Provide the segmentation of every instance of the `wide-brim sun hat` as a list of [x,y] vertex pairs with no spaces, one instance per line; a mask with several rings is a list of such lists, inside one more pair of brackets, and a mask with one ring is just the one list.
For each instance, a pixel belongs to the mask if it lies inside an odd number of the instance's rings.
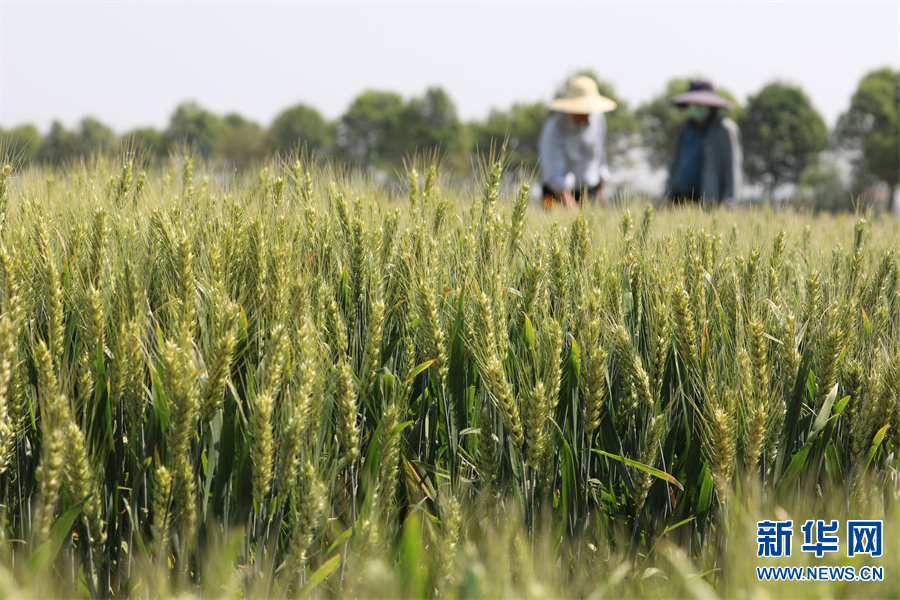
[[588,76],[578,76],[571,79],[568,83],[566,97],[556,99],[549,103],[549,110],[570,114],[587,114],[613,111],[617,105],[615,101],[600,94],[596,82]]
[[731,109],[733,106],[731,102],[720,96],[715,93],[713,85],[710,81],[702,79],[695,79],[690,82],[689,90],[672,98],[672,104],[679,107],[683,107],[689,105],[696,105],[727,109]]

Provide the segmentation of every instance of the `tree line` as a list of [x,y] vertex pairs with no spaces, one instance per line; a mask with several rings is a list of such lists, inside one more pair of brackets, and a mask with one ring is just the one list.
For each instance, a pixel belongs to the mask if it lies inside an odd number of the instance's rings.
[[[538,162],[538,138],[548,112],[544,103],[517,103],[505,110],[493,109],[484,121],[461,122],[451,96],[439,86],[407,100],[395,92],[367,90],[356,97],[343,115],[333,122],[326,119],[314,108],[301,103],[282,111],[267,128],[237,114],[217,115],[194,102],[184,102],[175,109],[165,130],[139,128],[120,136],[95,118],[84,118],[73,131],[56,121],[44,136],[32,124],[0,130],[0,152],[11,153],[22,161],[56,165],[90,154],[133,149],[152,163],[187,149],[206,159],[240,170],[275,153],[290,153],[302,148],[319,160],[329,159],[362,169],[400,170],[409,156],[438,151],[449,167],[463,173],[473,167],[472,153],[485,151],[505,140],[510,164],[534,170]],[[865,74],[835,128],[830,131],[802,88],[779,80],[767,85],[741,103],[726,89],[717,90],[735,105],[728,115],[738,123],[743,137],[745,175],[749,182],[762,185],[767,195],[783,184],[794,183],[809,191],[824,206],[859,193],[875,183],[885,184],[892,200],[900,179],[900,71],[887,67]],[[618,102],[618,109],[607,114],[609,159],[614,169],[630,149],[643,147],[651,167],[665,169],[670,158],[677,124],[685,118],[683,111],[671,105],[670,98],[688,89],[689,78],[671,79],[656,97],[634,109],[609,84],[587,69],[582,72],[596,79],[601,93]],[[849,150],[854,158],[851,189],[844,189],[835,166],[819,159],[825,150]],[[566,83],[561,81],[556,94],[563,95]]]

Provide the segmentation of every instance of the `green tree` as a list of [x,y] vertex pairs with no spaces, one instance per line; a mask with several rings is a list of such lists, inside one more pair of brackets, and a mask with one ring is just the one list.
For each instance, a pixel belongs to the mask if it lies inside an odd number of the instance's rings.
[[742,132],[744,148],[744,167],[748,180],[765,184],[768,194],[780,184],[797,181],[805,170],[816,163],[819,153],[826,148],[828,141],[828,131],[823,119],[811,104],[805,93],[798,87],[784,83],[776,82],[766,86],[757,94],[748,98],[746,110],[739,123]]
[[122,138],[124,148],[129,152],[133,152],[142,157],[146,157],[153,161],[163,159],[167,157],[169,143],[164,133],[153,128],[139,128],[125,134]]
[[[668,81],[664,91],[639,107],[636,112],[643,147],[646,148],[648,161],[652,167],[660,169],[668,168],[674,151],[675,139],[679,125],[687,118],[685,109],[674,106],[671,101],[674,96],[689,90],[691,78],[675,78]],[[723,113],[740,124],[743,111],[738,101],[728,90],[717,87],[715,92],[733,103],[732,109]]]
[[41,137],[39,132],[35,126],[30,124],[25,124],[14,128],[10,130],[0,131],[0,160],[6,160],[11,159],[24,162],[30,162],[36,159],[39,153],[41,144]]
[[247,120],[237,114],[231,113],[224,118],[227,129],[222,139],[221,146],[221,156],[237,170],[243,170],[252,163],[265,157],[267,152],[266,141],[266,132],[259,124]]
[[447,93],[440,86],[427,89],[423,96],[414,98],[407,104],[402,113],[398,138],[401,152],[408,154],[416,152],[433,152],[439,149],[446,155],[456,154],[464,149],[465,141],[464,127],[458,118],[455,104]]
[[538,146],[541,131],[548,114],[546,105],[541,103],[520,104],[516,103],[507,111],[492,109],[484,123],[473,123],[471,127],[476,149],[480,153],[488,152],[492,144],[498,148],[506,139],[509,163],[513,168],[522,167],[528,169],[536,169],[539,161]]
[[830,160],[819,160],[814,166],[806,170],[801,176],[798,182],[797,195],[801,198],[809,198],[809,204],[816,210],[834,212],[853,211],[854,205],[850,191],[846,188],[837,166]]
[[622,161],[628,151],[637,144],[637,135],[640,130],[640,124],[635,114],[628,105],[627,101],[618,96],[612,84],[599,78],[592,69],[583,69],[573,73],[557,87],[555,97],[559,98],[565,96],[569,79],[578,76],[588,76],[597,83],[600,94],[613,100],[617,103],[616,109],[604,114],[607,125],[607,160],[613,168]]
[[394,162],[399,154],[398,141],[405,106],[401,96],[396,93],[370,90],[364,92],[357,97],[339,121],[337,129],[337,149],[340,156],[351,164],[362,167],[385,166]]
[[166,134],[170,146],[179,147],[185,145],[205,158],[211,158],[219,155],[222,140],[228,129],[227,124],[218,116],[195,103],[190,101],[181,104],[177,107],[171,118]]
[[118,139],[115,133],[112,129],[92,117],[87,117],[81,120],[76,137],[78,152],[84,156],[88,156],[105,152],[111,152],[116,150],[118,146]]
[[67,129],[58,121],[54,121],[49,131],[42,141],[36,157],[42,162],[57,165],[69,160],[78,155],[78,143],[75,134]]
[[275,119],[268,130],[267,143],[271,151],[282,153],[287,153],[304,144],[310,152],[328,152],[334,143],[335,131],[334,125],[325,120],[317,110],[302,104],[298,104],[281,112]]
[[870,72],[864,76],[852,98],[848,111],[840,116],[835,132],[835,140],[840,147],[858,151],[859,155],[854,164],[855,191],[874,180],[884,181],[890,187],[889,210],[893,209],[893,199],[900,180],[900,71],[887,67]]

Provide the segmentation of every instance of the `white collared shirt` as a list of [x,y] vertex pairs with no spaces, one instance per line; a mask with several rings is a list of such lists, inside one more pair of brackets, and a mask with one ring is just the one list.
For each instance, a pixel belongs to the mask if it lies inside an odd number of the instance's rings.
[[580,127],[569,115],[562,113],[552,113],[544,125],[539,142],[539,153],[542,169],[542,182],[546,184],[555,192],[575,189],[582,186],[593,187],[609,177],[605,147],[606,122],[603,113],[593,113],[588,116],[588,123]]

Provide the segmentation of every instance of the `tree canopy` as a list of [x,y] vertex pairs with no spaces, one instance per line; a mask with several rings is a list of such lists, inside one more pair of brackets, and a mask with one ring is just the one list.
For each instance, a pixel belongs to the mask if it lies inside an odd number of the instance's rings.
[[168,153],[169,142],[164,132],[151,128],[139,128],[126,133],[123,137],[123,143],[126,149],[153,160],[160,159],[166,157]]
[[81,120],[76,138],[77,146],[77,151],[79,154],[88,155],[111,151],[115,150],[118,146],[118,138],[113,130],[96,119],[88,117]]
[[517,104],[506,110],[492,109],[484,123],[474,123],[470,125],[474,143],[474,149],[481,153],[487,153],[492,147],[498,147],[506,140],[507,150],[508,163],[514,168],[536,169],[538,165],[538,145],[540,134],[548,113],[547,107],[542,103]]
[[439,150],[444,155],[452,157],[466,151],[468,145],[465,129],[458,118],[455,105],[449,95],[440,87],[431,87],[420,97],[415,97],[405,103],[399,94],[379,91],[368,91],[359,95],[338,122],[336,147],[338,156],[358,166],[365,167],[399,168],[407,158],[417,153],[424,154],[433,153]]
[[455,104],[445,90],[439,87],[433,87],[426,90],[424,96],[412,98],[405,108],[401,116],[399,138],[399,145],[406,154],[417,152],[434,152],[438,150],[447,155],[454,155],[465,149],[466,139],[464,128],[458,118]]
[[221,156],[235,168],[239,170],[246,168],[254,161],[263,159],[267,153],[267,146],[266,142],[267,132],[259,124],[245,119],[239,115],[232,113],[224,118],[227,128],[222,138],[221,145]]
[[849,109],[840,117],[835,133],[835,138],[839,146],[859,151],[859,155],[854,164],[856,190],[875,179],[887,183],[891,192],[889,198],[891,203],[900,178],[900,114],[900,71],[886,67],[871,72],[864,76],[852,98]]
[[7,153],[12,156],[17,160],[25,161],[29,161],[37,159],[41,143],[41,136],[39,131],[34,125],[26,124],[14,128],[9,130],[0,130],[0,153]]
[[397,137],[404,109],[403,98],[398,94],[391,92],[369,90],[356,97],[338,123],[336,148],[339,156],[351,164],[362,167],[380,166],[391,160],[397,153]]
[[78,152],[78,144],[74,133],[66,129],[62,123],[58,121],[54,121],[51,125],[50,130],[46,136],[42,139],[41,145],[37,153],[37,158],[42,162],[53,164],[60,164],[73,158]]
[[219,117],[213,113],[203,108],[195,102],[189,101],[179,105],[171,117],[166,136],[170,144],[177,146],[185,145],[205,158],[211,158],[215,156],[222,140],[227,131],[228,125]]
[[750,181],[764,184],[769,192],[781,184],[798,180],[804,171],[815,164],[819,153],[826,148],[828,141],[827,128],[821,116],[811,104],[808,97],[799,87],[787,83],[775,82],[765,86],[757,95],[749,96],[745,112],[738,122],[743,133],[745,174]]
[[303,104],[298,104],[281,112],[275,119],[269,129],[267,141],[270,151],[282,153],[288,153],[297,148],[305,146],[308,151],[312,153],[328,152],[334,143],[335,137],[335,129],[334,125],[325,120],[318,111]]

